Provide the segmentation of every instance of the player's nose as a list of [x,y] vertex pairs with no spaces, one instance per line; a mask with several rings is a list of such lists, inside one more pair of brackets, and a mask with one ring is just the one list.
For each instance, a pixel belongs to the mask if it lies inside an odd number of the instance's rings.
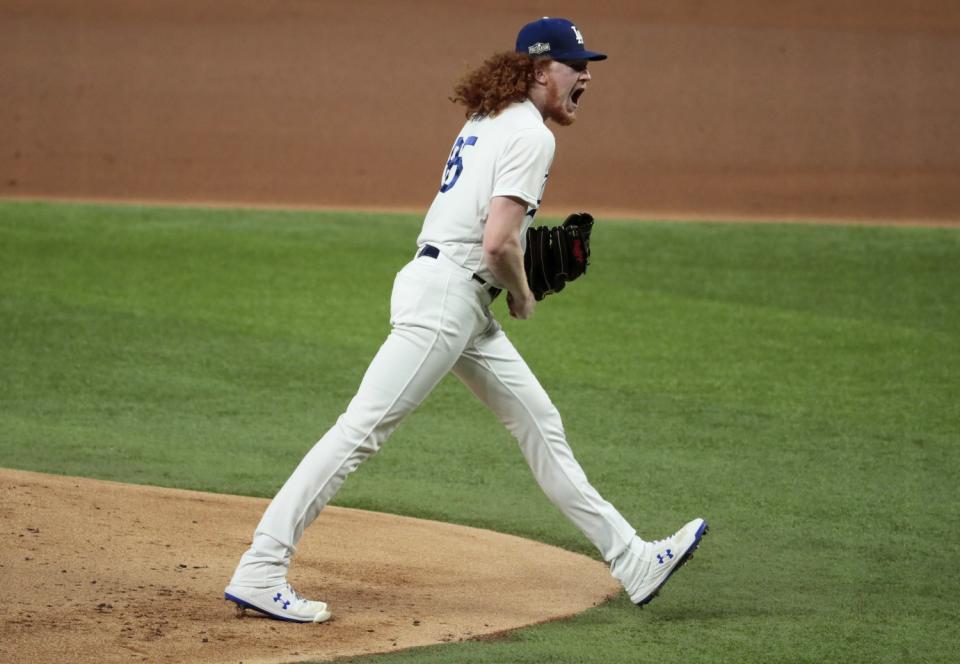
[[588,69],[585,69],[581,72],[580,73],[579,80],[584,81],[589,81],[593,78],[592,77]]

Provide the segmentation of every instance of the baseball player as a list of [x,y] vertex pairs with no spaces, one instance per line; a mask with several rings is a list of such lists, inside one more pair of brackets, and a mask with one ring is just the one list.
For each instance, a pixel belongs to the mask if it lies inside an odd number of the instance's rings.
[[504,289],[510,316],[528,320],[537,305],[525,276],[523,240],[541,201],[556,147],[548,122],[567,127],[577,119],[582,97],[591,80],[588,63],[608,56],[586,49],[581,31],[569,19],[543,18],[521,28],[514,51],[496,54],[458,83],[453,100],[466,106],[468,121],[455,139],[443,170],[438,192],[425,218],[413,259],[396,274],[391,301],[391,332],[366,371],[356,395],[331,429],[311,449],[268,506],[225,592],[226,599],[277,619],[299,622],[325,622],[332,614],[326,603],[300,597],[287,582],[287,573],[300,536],[360,463],[379,449],[403,418],[417,407],[447,373],[453,372],[500,420],[516,438],[534,476],[545,494],[594,544],[635,603],[644,606],[697,547],[708,526],[703,519],[694,519],[664,541],[642,541],[625,518],[592,487],[567,443],[560,416],[545,391],[491,313],[490,304]]

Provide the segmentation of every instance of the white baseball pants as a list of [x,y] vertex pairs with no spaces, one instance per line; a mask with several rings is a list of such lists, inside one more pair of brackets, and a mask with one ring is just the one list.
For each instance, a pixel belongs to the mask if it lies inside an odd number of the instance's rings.
[[230,584],[251,587],[268,587],[285,583],[290,560],[304,530],[334,496],[348,475],[381,446],[404,417],[418,406],[450,370],[489,407],[517,439],[525,458],[544,493],[587,537],[609,563],[632,542],[636,530],[590,484],[567,443],[559,413],[540,384],[489,311],[490,295],[468,270],[441,255],[437,258],[419,257],[407,264],[396,276],[391,301],[391,333],[371,363],[354,398],[332,428],[310,450],[269,505],[256,529],[251,547],[243,556]]

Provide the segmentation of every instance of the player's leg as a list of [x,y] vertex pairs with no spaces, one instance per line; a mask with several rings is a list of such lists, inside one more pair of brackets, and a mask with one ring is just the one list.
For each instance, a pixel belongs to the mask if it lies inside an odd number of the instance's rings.
[[587,537],[610,564],[612,575],[619,580],[634,602],[643,605],[652,599],[674,571],[690,557],[706,531],[706,524],[701,518],[691,521],[668,539],[647,542],[636,536],[636,532],[615,508],[601,496],[589,482],[567,443],[559,413],[526,363],[495,322],[487,334],[479,335],[465,350],[453,371],[497,416],[518,440],[522,451],[540,486],[548,497]]
[[495,321],[488,332],[479,336],[466,348],[452,372],[490,408],[518,441],[522,452],[538,483],[546,495],[585,535],[609,562],[627,548],[635,535],[635,530],[611,504],[603,498],[590,483],[568,445],[560,415],[534,374]]
[[244,554],[230,585],[263,588],[285,583],[287,568],[303,531],[335,494],[349,474],[378,449],[405,416],[418,406],[453,365],[463,348],[485,323],[484,314],[476,300],[476,288],[464,282],[462,277],[436,268],[436,263],[414,261],[400,272],[395,283],[391,304],[392,331],[369,366],[356,395],[336,423],[307,454],[270,504],[256,530],[251,548]]

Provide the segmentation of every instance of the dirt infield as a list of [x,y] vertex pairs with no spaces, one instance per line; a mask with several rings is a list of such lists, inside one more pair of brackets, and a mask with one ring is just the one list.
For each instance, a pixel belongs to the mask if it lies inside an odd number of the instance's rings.
[[960,5],[954,0],[850,0],[840,3],[750,0],[598,3],[419,0],[346,2],[175,0],[6,0],[0,4],[0,95],[0,197],[50,197],[425,210],[436,191],[446,154],[464,117],[447,101],[454,79],[495,49],[510,49],[519,26],[546,11],[577,20],[590,47],[608,51],[611,59],[591,66],[594,78],[575,128],[557,130],[558,153],[545,197],[544,215],[560,216],[574,208],[658,217],[925,220],[960,224],[960,90],[955,63],[960,61]]
[[328,508],[303,537],[291,580],[306,594],[324,599],[333,607],[334,620],[322,625],[293,625],[255,617],[235,618],[231,604],[222,600],[222,590],[265,505],[266,500],[131,485],[0,469],[0,531],[7,542],[0,550],[0,570],[7,598],[0,606],[0,661],[61,662],[84,664],[139,661],[260,663],[317,660],[474,638],[579,613],[620,591],[604,564],[585,557],[520,538],[472,528],[342,508]]

